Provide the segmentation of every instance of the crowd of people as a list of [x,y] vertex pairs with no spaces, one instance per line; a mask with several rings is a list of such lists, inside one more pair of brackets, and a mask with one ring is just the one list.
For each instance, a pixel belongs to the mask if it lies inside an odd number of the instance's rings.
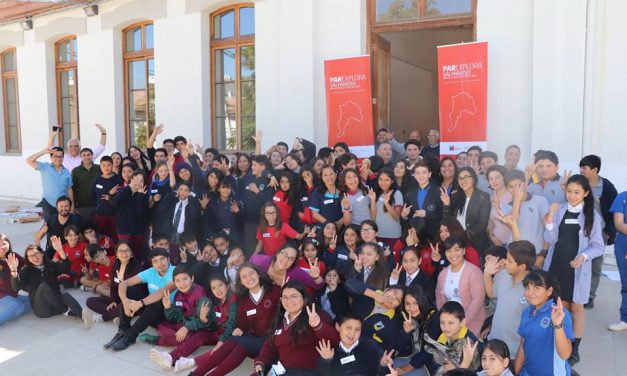
[[[22,256],[13,250],[8,236],[0,235],[0,325],[31,311],[40,319],[60,314],[81,319],[88,328],[98,322],[113,321],[118,332],[103,348],[121,352],[138,341],[173,349],[164,352],[152,347],[148,356],[165,371],[188,372],[193,375],[226,375],[251,357],[255,375],[570,375],[580,358],[579,347],[584,333],[586,308],[593,309],[606,245],[614,244],[622,282],[620,320],[608,326],[611,331],[627,330],[627,221],[627,191],[619,194],[610,181],[600,176],[601,158],[590,154],[580,160],[580,175],[560,170],[558,156],[550,150],[537,150],[528,166],[519,167],[521,150],[516,144],[506,148],[502,162],[496,153],[474,146],[455,156],[440,155],[438,131],[431,129],[425,142],[417,130],[402,144],[386,129],[377,130],[374,156],[359,159],[345,142],[319,148],[310,141],[298,137],[291,145],[279,141],[265,152],[261,151],[262,133],[255,134],[256,152],[226,155],[213,148],[204,148],[180,135],[154,146],[165,126],[157,126],[148,139],[146,151],[132,145],[124,155],[116,152],[99,157],[106,148],[106,128],[96,125],[101,137],[97,148],[80,147],[78,139],[69,141],[66,150],[54,144],[56,133],[52,132],[47,148],[27,158],[27,163],[41,174],[43,225]],[[93,293],[83,308],[69,292],[77,287]],[[192,357],[199,346],[213,346],[210,350]],[[38,160],[49,155],[50,162]]]

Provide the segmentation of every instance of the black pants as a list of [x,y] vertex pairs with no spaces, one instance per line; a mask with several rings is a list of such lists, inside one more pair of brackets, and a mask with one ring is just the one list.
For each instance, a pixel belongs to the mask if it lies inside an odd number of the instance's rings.
[[71,314],[81,318],[82,313],[82,308],[78,302],[68,293],[62,293],[48,284],[44,282],[39,285],[37,289],[34,300],[32,303],[32,308],[35,315],[42,318],[45,318],[64,313],[69,307]]
[[[117,304],[117,307],[109,311],[106,309],[113,301],[110,297],[100,296],[98,297],[91,297],[87,299],[86,304],[93,311],[102,315],[104,321],[109,321],[120,316],[120,310],[124,310],[121,303]],[[137,285],[135,286],[131,286],[127,288],[127,298],[135,300],[139,300],[146,297],[147,293],[143,285]]]
[[50,218],[58,213],[56,207],[49,203],[44,199],[43,198],[39,204],[39,205],[42,209],[43,218],[46,223],[49,223]]
[[119,330],[125,332],[128,337],[133,341],[137,338],[137,336],[150,326],[156,327],[161,322],[165,320],[164,307],[160,300],[145,307],[136,314],[140,316],[131,327],[131,319],[133,318],[126,315],[123,308],[120,311],[120,321]]

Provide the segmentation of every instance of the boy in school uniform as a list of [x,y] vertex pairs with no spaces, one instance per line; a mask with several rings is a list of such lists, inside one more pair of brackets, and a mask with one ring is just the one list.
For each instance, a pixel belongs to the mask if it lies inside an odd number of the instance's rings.
[[559,173],[559,161],[557,156],[554,152],[546,150],[539,150],[535,155],[535,171],[539,177],[539,181],[533,183],[528,186],[528,192],[535,195],[539,195],[545,197],[551,204],[555,203],[562,204],[566,202],[565,190],[565,184],[571,174],[567,172],[561,180]]
[[524,294],[525,289],[522,282],[534,265],[536,258],[535,246],[527,240],[511,242],[507,248],[507,256],[504,269],[499,270],[499,262],[493,259],[486,260],[484,272],[484,284],[488,298],[496,298],[497,302],[490,333],[488,339],[501,339],[507,343],[511,356],[515,360],[520,340],[517,330],[523,310],[529,305]]
[[387,365],[392,363],[391,353],[384,352],[371,338],[361,336],[361,331],[363,323],[361,319],[356,315],[352,313],[347,313],[338,320],[335,327],[339,334],[340,342],[338,346],[334,348],[331,346],[330,341],[321,340],[316,348],[321,357],[318,366],[319,374],[336,376],[345,375],[374,376],[387,374],[388,370]]

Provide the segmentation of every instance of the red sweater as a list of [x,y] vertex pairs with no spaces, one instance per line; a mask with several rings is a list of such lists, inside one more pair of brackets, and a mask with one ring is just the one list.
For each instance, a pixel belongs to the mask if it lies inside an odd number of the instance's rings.
[[[72,273],[68,279],[74,281],[80,279],[82,272],[82,266],[86,264],[85,255],[84,253],[88,244],[82,242],[78,242],[74,247],[70,247],[67,243],[63,245],[63,249],[67,256],[67,258],[70,262],[71,265],[70,270]],[[57,261],[61,259],[57,251],[56,253],[55,251],[54,260]]]
[[[273,344],[268,340],[264,344],[259,355],[255,360],[255,365],[268,365],[274,362],[277,357],[284,367],[288,369],[293,368],[308,369],[312,369],[316,368],[319,356],[316,350],[319,340],[323,339],[330,340],[332,347],[338,346],[339,342],[338,334],[333,326],[322,318],[321,322],[315,329],[308,326],[302,333],[298,333],[298,342],[293,344],[291,336],[295,320],[288,325],[286,324],[285,319],[275,332]],[[299,315],[308,315],[303,310]]]
[[249,333],[259,337],[265,337],[269,335],[272,327],[272,322],[275,318],[276,310],[279,305],[279,300],[281,289],[279,286],[272,286],[270,289],[266,288],[258,303],[255,303],[250,295],[244,298],[239,300],[237,314],[237,327],[245,333]]
[[280,212],[280,216],[283,223],[290,224],[291,220],[293,205],[289,204],[288,201],[287,193],[279,189],[273,196],[273,201],[279,208]]

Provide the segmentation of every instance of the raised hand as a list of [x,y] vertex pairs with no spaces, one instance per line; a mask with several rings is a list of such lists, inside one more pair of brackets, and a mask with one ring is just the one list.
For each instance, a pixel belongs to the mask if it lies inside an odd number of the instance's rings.
[[337,234],[331,238],[331,239],[329,243],[329,248],[332,249],[336,249],[337,241]]
[[361,272],[361,271],[363,268],[363,255],[361,252],[356,259],[354,261],[354,267],[357,272]]
[[[118,185],[114,186],[109,192],[110,197],[111,196],[116,194],[120,188],[120,185]],[[109,199],[107,196],[107,200]]]
[[373,189],[369,187],[368,190],[368,196],[370,200],[371,204],[372,203],[376,201],[376,193]]
[[384,201],[385,204],[389,204],[391,199],[392,191],[390,191],[388,192],[383,195]]
[[187,261],[187,253],[185,247],[181,246],[180,248],[179,246],[179,251],[180,251],[179,255],[181,260],[181,263],[186,263]]
[[7,256],[7,262],[11,272],[14,273],[18,271],[19,263],[19,261],[16,255],[17,254],[11,253]]
[[308,234],[307,237],[311,238],[315,238],[316,237],[316,233],[317,229],[315,226],[310,229],[309,228],[309,231],[306,230],[310,227],[309,226],[305,226],[305,231],[309,233]]
[[164,295],[162,299],[162,302],[165,309],[169,309],[171,308],[170,293],[168,289],[165,289],[164,291]]
[[63,252],[62,242],[61,239],[57,236],[53,236],[50,238],[53,249],[58,252],[61,253]]
[[100,124],[97,123],[93,125],[99,130],[101,134],[106,133],[106,129]]
[[463,351],[463,360],[472,362],[472,359],[474,359],[479,341],[474,341],[474,345],[471,341],[469,337],[466,337],[466,339],[464,347],[462,351]]
[[147,189],[146,185],[140,185],[142,186],[138,186],[137,190],[137,194],[138,193],[146,194],[147,190]]
[[307,313],[309,317],[309,325],[313,328],[315,328],[319,326],[321,322],[321,319],[316,310],[315,304],[312,304],[310,310],[309,306],[306,306]]
[[402,315],[404,319],[403,324],[403,328],[406,333],[411,333],[416,327],[413,321],[409,315],[404,312],[406,311],[401,311]]
[[199,317],[202,322],[205,323],[208,321],[208,315],[210,311],[209,303],[210,302],[206,301],[201,304],[201,308],[199,313]]
[[397,370],[393,368],[393,361],[392,363],[388,363],[387,365],[389,372],[386,376],[399,376],[399,374]]
[[380,365],[382,366],[386,366],[386,365],[390,368],[393,363],[393,356],[395,352],[396,351],[392,349],[388,351],[385,351],[380,361]]
[[320,355],[321,358],[328,361],[332,360],[334,356],[334,350],[331,346],[330,340],[327,340],[321,339],[316,347],[316,349]]
[[342,207],[344,211],[349,211],[350,209],[350,200],[347,193],[345,193],[343,194],[342,203]]
[[560,297],[558,297],[557,302],[557,303],[552,306],[551,317],[551,318],[553,325],[558,325],[562,324],[565,317],[565,314],[563,304]]
[[320,270],[318,258],[316,257],[313,261],[307,260],[310,267],[308,272],[312,279],[318,279],[320,276]]
[[416,232],[416,230],[412,227],[411,226],[408,230],[408,232],[405,242],[407,246],[413,245],[418,243],[418,238]]
[[206,209],[210,201],[210,200],[207,194],[203,194],[199,202],[203,210]]
[[164,130],[165,125],[162,123],[161,123],[153,129],[153,134],[157,135],[161,134]]
[[525,199],[526,195],[526,188],[525,183],[521,182],[518,182],[515,186],[513,192],[513,200],[516,201],[521,202]]
[[263,139],[263,132],[261,130],[257,130],[255,135],[251,137],[255,142],[256,143],[261,143]]
[[450,198],[445,188],[440,188],[440,198],[443,203],[444,206],[449,206],[450,204]]
[[390,275],[390,278],[395,280],[398,281],[400,277],[400,272],[401,272],[403,268],[402,264],[398,263],[392,271]]
[[231,202],[230,209],[232,213],[237,213],[241,210],[235,201],[236,200],[231,200]]
[[430,243],[431,253],[431,257],[432,261],[437,262],[438,262],[441,260],[442,256],[441,256],[438,243]]
[[489,257],[491,258],[486,257],[485,261],[484,270],[484,274],[492,276],[499,272],[499,271],[503,269],[503,266],[501,262],[495,257]]
[[407,219],[408,216],[411,211],[412,205],[407,205],[405,202],[401,211],[401,217],[405,219]]
[[560,185],[563,190],[565,190],[567,182],[572,175],[572,170],[564,170],[564,173],[562,178],[560,182]]

